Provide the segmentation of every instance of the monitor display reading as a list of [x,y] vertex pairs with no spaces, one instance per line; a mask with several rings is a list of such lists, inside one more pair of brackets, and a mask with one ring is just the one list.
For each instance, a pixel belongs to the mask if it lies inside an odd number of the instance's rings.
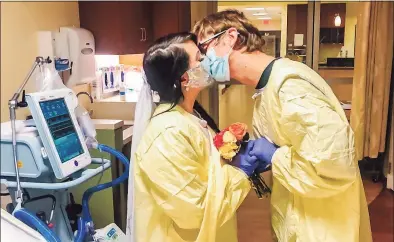
[[62,163],[64,163],[84,153],[84,151],[80,141],[74,125],[65,102],[64,98],[55,99],[47,101],[43,101],[39,103],[50,132],[55,144],[58,153]]

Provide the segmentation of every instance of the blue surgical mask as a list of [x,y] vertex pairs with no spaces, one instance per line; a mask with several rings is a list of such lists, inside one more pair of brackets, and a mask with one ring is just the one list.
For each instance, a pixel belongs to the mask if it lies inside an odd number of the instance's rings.
[[230,81],[230,76],[229,59],[229,55],[231,51],[231,49],[229,53],[222,57],[218,57],[215,52],[214,48],[209,48],[207,52],[205,57],[201,63],[201,64],[206,71],[218,82],[225,82]]

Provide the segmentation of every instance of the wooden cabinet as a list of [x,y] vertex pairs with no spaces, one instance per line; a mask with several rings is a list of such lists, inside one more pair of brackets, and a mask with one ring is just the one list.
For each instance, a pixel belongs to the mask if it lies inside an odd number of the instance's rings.
[[[346,21],[346,3],[334,3],[332,4],[321,4],[320,25],[321,26],[319,39],[320,43],[325,44],[344,44],[345,23]],[[340,26],[335,26],[335,18],[338,14],[341,18],[341,22]]]
[[160,2],[152,2],[152,19],[154,24],[153,27],[153,35],[155,39],[156,39],[170,33],[182,32],[185,31],[190,31],[191,12],[190,5],[190,1],[184,1],[180,2],[176,1],[169,2],[165,1]]
[[[346,17],[346,3],[331,3],[327,4],[321,4],[320,15],[320,43],[327,43],[344,44],[344,37]],[[304,34],[304,45],[307,38],[307,27],[308,5],[304,4],[295,4],[293,5],[289,4],[287,11],[287,45],[293,44],[294,40],[294,34]],[[335,26],[335,16],[338,14],[341,18],[341,26]]]
[[97,54],[125,54],[140,53],[144,51],[149,42],[152,38],[151,32],[152,28],[150,18],[149,20],[150,13],[149,2],[139,2],[135,1],[131,2],[121,2],[117,1],[109,2],[101,2],[79,1],[80,26],[87,29],[93,33],[95,39],[96,51]]
[[151,18],[152,13],[151,9],[150,2],[134,1],[127,1],[123,2],[119,2],[121,8],[118,14],[123,16],[122,19],[122,24],[121,33],[122,39],[118,40],[123,44],[123,50],[118,54],[124,54],[143,53],[149,46],[154,40],[152,28],[152,23]]
[[93,33],[95,40],[97,54],[114,54],[118,55],[144,53],[152,42],[156,39],[166,34],[190,30],[190,2],[160,2],[138,1],[110,1],[106,2],[92,1],[79,1],[80,26],[89,30]]
[[307,32],[308,10],[308,5],[306,4],[297,4],[295,5],[288,5],[287,11],[287,46],[290,44],[294,44],[294,35],[297,34],[303,34],[304,36],[304,44],[306,44],[307,36]]
[[[343,28],[345,27],[346,15],[346,3],[331,3],[329,4],[321,4],[320,17],[320,24],[321,28]],[[336,14],[340,14],[339,15],[341,19],[341,25],[339,26],[335,26],[335,21]]]
[[343,44],[344,42],[344,29],[346,28],[321,28],[320,31],[320,39],[319,37],[320,43],[324,44],[328,43],[335,44]]

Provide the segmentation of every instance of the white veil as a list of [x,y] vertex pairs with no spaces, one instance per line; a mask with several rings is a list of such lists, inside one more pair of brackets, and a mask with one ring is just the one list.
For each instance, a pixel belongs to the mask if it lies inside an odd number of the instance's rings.
[[152,90],[147,82],[145,74],[143,70],[142,71],[143,85],[139,95],[139,99],[136,105],[134,121],[132,142],[131,147],[131,152],[129,174],[128,190],[127,205],[127,224],[126,231],[127,241],[136,242],[134,230],[135,225],[134,206],[134,166],[134,155],[137,148],[140,142],[146,128],[149,123],[154,111],[156,106],[153,100]]

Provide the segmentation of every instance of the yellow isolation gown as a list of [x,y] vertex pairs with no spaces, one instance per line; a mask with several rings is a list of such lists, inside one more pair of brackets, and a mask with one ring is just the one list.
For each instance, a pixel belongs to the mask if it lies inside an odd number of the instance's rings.
[[136,242],[181,242],[186,241],[209,242],[237,242],[237,236],[236,211],[250,190],[250,184],[245,174],[238,169],[222,163],[218,152],[212,144],[212,138],[193,116],[178,106],[167,112],[169,105],[159,105],[144,134],[135,154],[135,236]]
[[280,147],[274,155],[272,162],[273,185],[271,200],[271,219],[275,240],[282,241],[304,241],[317,242],[328,241],[343,242],[372,241],[367,203],[357,161],[355,157],[354,135],[343,110],[339,102],[326,82],[315,72],[304,64],[286,59],[279,59],[274,63],[267,85],[256,98],[253,121],[254,131],[254,138],[266,137]]

